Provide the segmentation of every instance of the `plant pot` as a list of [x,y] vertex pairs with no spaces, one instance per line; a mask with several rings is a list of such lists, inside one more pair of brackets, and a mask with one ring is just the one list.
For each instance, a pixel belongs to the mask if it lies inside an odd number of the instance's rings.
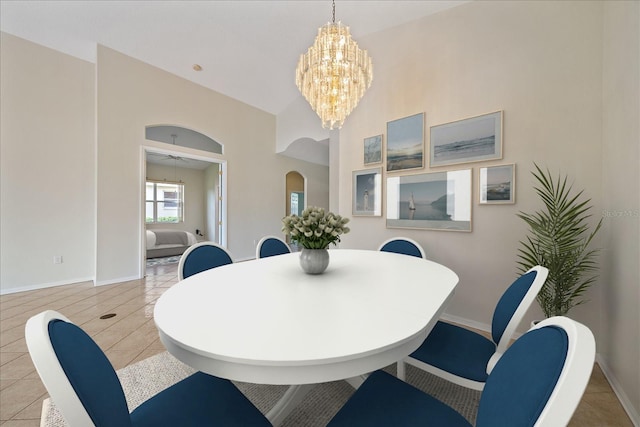
[[304,272],[308,274],[320,274],[324,272],[328,266],[329,262],[329,254],[327,249],[311,249],[303,248],[300,254],[300,265]]

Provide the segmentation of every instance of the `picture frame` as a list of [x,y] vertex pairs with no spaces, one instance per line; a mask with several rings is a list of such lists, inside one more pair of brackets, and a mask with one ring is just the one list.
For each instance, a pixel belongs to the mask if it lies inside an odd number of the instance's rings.
[[419,113],[414,115],[388,122],[387,123],[386,158],[386,168],[387,172],[394,172],[412,169],[424,168],[424,131],[425,113]]
[[363,145],[363,165],[377,164],[382,162],[382,145],[383,135],[381,134],[372,137],[364,138]]
[[502,159],[503,142],[502,140],[503,110],[430,127],[430,142],[429,146],[430,166],[434,167],[473,162]]
[[450,171],[434,172],[410,175],[386,177],[386,228],[404,228],[472,232],[472,169]]
[[515,204],[515,164],[500,165],[487,167],[481,167],[479,170],[479,204]]
[[353,171],[352,176],[353,189],[352,190],[352,216],[382,216],[382,167],[363,170]]

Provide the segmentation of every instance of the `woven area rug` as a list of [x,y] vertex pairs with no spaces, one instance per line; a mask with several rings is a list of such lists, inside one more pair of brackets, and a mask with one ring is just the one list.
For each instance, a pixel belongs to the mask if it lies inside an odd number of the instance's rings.
[[[166,352],[164,352],[121,369],[117,373],[123,387],[130,410],[132,410],[149,398],[194,372],[192,368],[185,365]],[[317,385],[283,422],[282,427],[316,427],[325,426],[355,390],[346,381],[336,381]],[[481,392],[460,387],[408,365],[406,366],[407,382],[427,392],[455,409],[474,425]],[[286,391],[287,386],[260,385],[237,382],[234,384],[265,414]],[[43,402],[41,427],[60,427],[68,425],[49,398]],[[395,365],[384,369],[395,375]]]

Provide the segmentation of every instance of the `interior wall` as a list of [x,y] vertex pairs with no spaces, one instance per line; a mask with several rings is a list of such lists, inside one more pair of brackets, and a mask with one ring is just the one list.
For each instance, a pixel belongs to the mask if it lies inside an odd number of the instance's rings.
[[135,184],[140,181],[140,145],[144,143],[144,128],[147,123],[173,123],[205,134],[224,145],[227,164],[227,216],[228,248],[235,261],[255,257],[254,241],[263,235],[280,232],[281,210],[279,203],[284,197],[284,174],[291,169],[299,170],[309,178],[309,202],[315,197],[328,198],[328,168],[292,159],[287,159],[275,154],[275,120],[274,116],[102,46],[98,46],[97,63],[97,157],[98,161],[97,196],[98,200],[97,259],[97,283],[104,284],[140,277],[139,253],[141,231],[140,186]]
[[[95,264],[95,182],[94,65],[1,32],[0,63],[1,68],[0,99],[0,154],[1,164],[0,217],[2,234],[0,252],[0,294],[82,281],[93,280]],[[62,264],[53,264],[54,255],[62,257]]]
[[[421,112],[426,112],[425,153],[429,153],[429,127],[503,109],[503,160],[414,170],[405,174],[471,168],[473,172],[473,232],[467,233],[386,228],[384,218],[352,218],[351,233],[343,239],[343,247],[375,248],[384,238],[405,234],[423,244],[429,258],[451,267],[460,276],[460,283],[445,316],[487,329],[496,301],[515,276],[518,244],[527,232],[517,213],[534,211],[542,205],[534,193],[531,173],[533,161],[557,174],[566,174],[576,190],[584,190],[584,197],[592,199],[592,225],[604,217],[602,229],[592,246],[601,248],[599,278],[586,294],[587,303],[572,310],[569,316],[590,326],[596,337],[600,363],[630,416],[638,424],[640,399],[640,323],[637,306],[640,299],[639,234],[639,107],[640,5],[632,1],[606,2],[579,1],[565,2],[484,2],[474,2],[358,40],[368,48],[374,61],[375,79],[372,87],[346,122],[340,134],[340,155],[339,180],[341,213],[349,216],[351,203],[351,171],[363,168],[362,138],[382,133],[386,135],[386,122]],[[512,205],[478,205],[478,167],[516,163],[516,203]],[[518,330],[522,333],[530,322],[543,314],[535,303]]]
[[206,225],[206,200],[204,196],[207,192],[205,185],[205,174],[204,170],[200,170],[185,168],[177,168],[149,163],[146,164],[147,180],[163,181],[164,180],[171,182],[182,181],[185,187],[184,198],[184,221],[176,224],[146,224],[147,229],[172,229],[186,231],[190,232],[194,234],[196,229],[204,230]]
[[[199,131],[227,144],[225,156],[229,161],[228,246],[236,259],[249,259],[255,255],[254,240],[265,234],[280,234],[282,211],[273,201],[284,199],[284,174],[290,170],[299,170],[309,178],[308,201],[320,205],[328,205],[328,167],[275,155],[275,118],[271,115],[103,47],[99,47],[98,64],[94,65],[2,32],[1,202],[2,239],[0,292],[4,293],[91,280],[101,285],[141,277],[140,253],[142,233],[141,187],[143,158],[140,146],[145,144],[144,129],[148,123],[176,123]],[[63,264],[53,264],[53,256],[62,256]]]
[[[343,215],[351,215],[351,173],[363,168],[363,138],[383,133],[386,148],[386,122],[423,112],[425,116],[425,159],[428,155],[429,127],[499,110],[503,110],[503,158],[499,160],[411,170],[404,173],[386,173],[382,177],[460,169],[473,169],[472,232],[459,232],[386,228],[383,207],[383,217],[356,217],[352,219],[351,233],[344,238],[342,247],[376,248],[386,238],[399,235],[411,237],[423,245],[429,258],[452,268],[460,278],[455,297],[447,308],[447,315],[476,322],[479,327],[489,327],[495,303],[517,275],[516,255],[519,241],[525,237],[526,225],[515,215],[520,211],[532,212],[542,205],[534,193],[531,172],[534,161],[555,173],[568,174],[577,189],[585,189],[585,196],[593,200],[596,221],[601,208],[602,35],[602,5],[598,2],[483,1],[466,4],[362,39],[359,43],[367,47],[374,61],[375,81],[345,124],[340,134],[340,210]],[[516,163],[516,203],[509,205],[478,205],[478,169],[482,166]],[[599,279],[588,295],[593,301],[584,308],[573,311],[571,315],[598,331]],[[523,332],[531,320],[542,318],[541,309],[535,303],[519,327]]]
[[286,109],[277,116],[276,129],[276,152],[280,153],[286,150],[292,142],[304,138],[316,141],[321,141],[327,139],[329,135],[329,130],[323,129],[317,114],[312,110],[308,102],[301,96],[296,98]]
[[607,279],[602,288],[603,331],[608,331],[600,337],[598,350],[603,368],[611,379],[618,382],[615,388],[624,390],[624,395],[619,395],[621,401],[636,423],[640,424],[640,316],[637,311],[640,300],[640,177],[639,167],[640,163],[640,3],[636,1],[604,2],[603,85],[603,125],[602,140],[604,219],[606,234],[604,257]]

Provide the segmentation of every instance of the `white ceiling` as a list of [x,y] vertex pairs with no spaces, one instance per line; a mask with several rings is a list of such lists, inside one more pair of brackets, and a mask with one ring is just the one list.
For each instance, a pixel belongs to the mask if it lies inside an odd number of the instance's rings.
[[[95,63],[97,43],[103,45],[276,115],[280,113],[299,96],[294,80],[294,71],[299,57],[312,43],[320,26],[331,20],[332,9],[330,0],[314,1],[237,0],[233,1],[115,1],[13,1],[1,0],[0,5],[0,27],[2,31]],[[350,26],[354,39],[434,13],[467,2],[450,0],[441,1],[431,0],[392,1],[338,0],[336,4],[336,20]],[[196,73],[192,68],[196,63],[204,69]]]

